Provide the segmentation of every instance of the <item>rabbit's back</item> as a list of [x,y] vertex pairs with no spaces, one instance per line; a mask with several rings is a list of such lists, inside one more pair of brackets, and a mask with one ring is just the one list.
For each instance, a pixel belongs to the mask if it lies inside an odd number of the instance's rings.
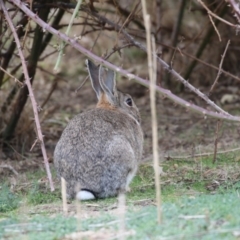
[[75,188],[76,183],[80,183],[81,188],[91,189],[94,193],[104,193],[105,187],[113,195],[117,194],[113,191],[116,187],[114,183],[121,185],[120,179],[124,179],[122,184],[125,184],[128,173],[132,171],[135,172],[137,168],[137,162],[140,161],[142,150],[142,133],[140,125],[127,115],[117,111],[97,108],[78,115],[71,120],[66,128],[63,132],[54,152],[54,159],[56,168],[59,175],[65,178],[69,185],[70,196],[76,192],[71,188]]

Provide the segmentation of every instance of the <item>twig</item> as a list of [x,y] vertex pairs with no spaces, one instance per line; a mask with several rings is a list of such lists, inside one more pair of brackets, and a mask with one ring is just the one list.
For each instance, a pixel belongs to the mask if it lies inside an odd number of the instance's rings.
[[121,240],[125,240],[125,234],[126,230],[125,221],[126,205],[126,200],[125,193],[119,193],[118,198],[118,206],[119,228],[119,238],[117,239]]
[[[164,61],[159,57],[158,57],[156,53],[152,53],[157,59],[158,62],[162,65],[164,69],[169,71],[172,75],[176,77],[176,80],[180,81],[184,86],[188,88],[197,95],[204,100],[211,106],[219,112],[224,114],[229,115],[228,113],[219,107],[204,94],[193,86],[181,76]],[[146,52],[147,52],[147,49],[140,43],[136,41],[135,40],[134,38],[123,29],[122,30],[122,34],[124,34],[127,39],[136,46],[142,50]],[[113,26],[118,30],[120,29],[120,26],[116,25],[106,18],[94,12],[88,12],[88,13],[93,15],[93,16],[97,17],[101,20]],[[12,0],[13,2],[18,1],[16,0]],[[112,67],[107,66],[110,68]],[[101,63],[104,64],[104,62]],[[123,73],[122,70],[121,73]],[[135,80],[137,80],[136,77]]]
[[[212,153],[204,153],[198,154],[194,154],[194,156],[190,155],[184,156],[170,156],[168,155],[164,157],[165,159],[169,160],[174,159],[172,160],[184,159],[188,159],[194,157],[196,158],[201,157],[209,156],[214,155],[214,152],[210,152]],[[240,151],[240,148],[235,148],[233,149],[221,151],[219,151],[218,150],[217,155],[222,154],[230,153],[231,152]]]
[[124,22],[121,27],[118,31],[118,35],[119,35],[124,27],[129,24],[130,21],[133,14],[134,15],[135,14],[137,9],[139,5],[139,3],[137,3],[134,7],[133,9],[128,16]]
[[5,164],[1,164],[0,167],[1,168],[6,168],[10,170],[17,176],[19,175],[17,171],[10,165]]
[[234,15],[239,23],[240,25],[240,14],[239,1],[238,3],[234,0],[227,0],[227,2],[229,2],[233,9],[235,13]]
[[47,96],[44,101],[41,105],[41,109],[45,108],[44,107],[47,103],[51,97],[51,96],[56,88],[58,84],[58,76],[55,76],[55,77],[52,84],[51,88],[48,94],[47,95]]
[[[200,58],[203,53],[205,50],[210,41],[210,40],[215,32],[211,24],[206,32],[201,43],[198,48],[195,55],[196,58]],[[196,66],[197,62],[195,59],[194,61],[192,61],[188,67],[187,67],[185,75],[185,79],[189,79],[189,78],[193,71]],[[227,12],[228,8],[225,4],[224,6],[220,8],[216,8],[218,9],[217,12],[219,15],[219,16],[223,17]],[[217,18],[215,21],[215,25],[217,26],[220,22]]]
[[10,73],[9,73],[4,69],[0,66],[0,69],[4,72],[11,78],[13,78],[15,82],[16,82],[21,86],[25,85],[15,77]]
[[[156,0],[156,7],[155,12],[156,30],[155,34],[156,38],[156,42],[161,42],[162,38],[161,28],[162,24],[162,12],[163,14],[162,5],[161,7],[162,0]],[[160,85],[162,85],[162,74],[163,76],[162,66],[159,64],[157,64],[157,83]],[[162,45],[159,45],[157,51],[157,52],[161,54],[163,49]]]
[[[13,56],[16,46],[16,44],[13,39],[7,51],[5,52],[6,56],[1,62],[1,65],[3,69],[7,69],[10,61],[11,61],[11,57]],[[20,39],[24,34],[23,27],[27,24],[28,20],[27,16],[23,16],[21,20],[18,23],[17,21],[17,26],[20,26],[17,28],[17,32]],[[4,78],[4,74],[1,70],[0,73],[0,86],[2,86],[3,76]],[[8,38],[10,37],[6,37],[6,40],[10,39]]]
[[181,0],[180,3],[178,14],[178,15],[174,24],[173,33],[172,31],[171,40],[171,45],[175,47],[177,45],[177,41],[179,33],[181,26],[182,21],[183,19],[184,13],[186,2],[186,0]]
[[66,214],[68,211],[67,201],[66,188],[66,182],[64,178],[62,176],[61,178],[61,188],[62,198],[63,208],[63,212]]
[[76,92],[77,92],[81,89],[88,79],[89,77],[89,75],[86,77],[85,78],[80,85],[75,91]]
[[213,26],[213,27],[215,30],[219,38],[220,43],[221,41],[221,37],[219,32],[213,20],[211,15],[209,13],[208,15],[210,20]]
[[[207,157],[215,154],[214,153],[215,152],[211,152],[207,153],[201,153],[192,155],[191,153],[191,155],[181,156],[177,155],[179,156],[166,155],[162,157],[168,161],[171,160],[181,160],[181,161],[194,158],[198,158]],[[222,154],[226,154],[232,152],[240,151],[240,147],[238,148],[236,148],[222,151],[218,151],[216,154],[218,155]],[[152,161],[153,156],[151,155],[147,157],[142,160],[143,165],[145,162]]]
[[[50,75],[50,76],[57,77],[55,76],[57,75],[40,66],[37,66],[37,68],[46,73]],[[68,80],[62,76],[58,75],[57,76],[60,80],[61,80],[65,82],[68,82]]]
[[223,54],[221,57],[221,61],[219,67],[218,73],[216,78],[209,92],[209,97],[213,91],[215,87],[222,72],[221,70],[222,68],[223,61],[225,57],[226,53],[230,43],[230,40],[228,40],[228,41]]
[[217,125],[215,135],[214,147],[213,162],[214,163],[216,162],[217,148],[219,137],[218,139],[219,130],[222,124],[222,121],[218,120],[217,123]]
[[[73,13],[68,26],[66,31],[66,35],[69,35],[70,30],[72,26],[74,20],[78,12],[82,2],[82,0],[78,0],[78,1]],[[60,46],[60,51],[57,59],[56,64],[54,68],[55,71],[57,71],[61,60],[61,58],[63,54],[63,50],[65,46],[66,42],[65,44],[62,40]]]
[[[159,44],[167,48],[169,48],[173,50],[178,50],[182,56],[183,55],[184,55],[202,64],[215,70],[219,71],[219,68],[198,58],[188,53],[177,47],[173,47],[162,43],[156,42]],[[224,75],[229,76],[234,79],[238,81],[240,81],[240,78],[239,77],[228,72],[222,69],[223,70],[221,70]]]
[[148,68],[150,80],[150,101],[151,109],[152,129],[153,159],[155,178],[156,199],[157,209],[157,220],[160,225],[162,220],[161,199],[161,191],[160,180],[159,167],[158,144],[158,128],[157,124],[156,103],[156,88],[155,90],[156,82],[156,74],[157,66],[156,59],[153,55],[152,53],[156,51],[155,42],[153,37],[151,37],[150,15],[147,12],[146,4],[145,0],[142,0],[142,5],[143,15],[146,31],[147,46],[148,58]]
[[[77,228],[79,232],[81,231],[82,227],[81,219],[82,215],[81,214],[82,210],[82,206],[81,201],[80,199],[76,199],[76,212],[77,224]],[[76,192],[79,192],[81,189],[80,183],[79,182],[76,186]],[[79,240],[81,240],[80,238]]]
[[33,144],[31,148],[30,147],[30,152],[31,152],[37,143],[38,142],[38,138],[37,137]]
[[[112,26],[114,27],[110,29],[106,27],[105,26],[105,30],[112,30],[116,29],[118,30],[118,32],[121,27],[109,20],[96,13],[94,13],[90,12],[89,8],[84,8],[86,7],[81,6],[81,10],[91,15],[92,15],[98,19],[103,23],[105,23],[105,20],[107,20],[107,23]],[[56,4],[50,4],[52,3],[42,4],[40,7],[38,3],[34,5],[35,8],[39,8],[47,6],[49,7],[68,8],[75,8],[77,4],[73,3],[67,3],[59,2]],[[218,70],[219,69],[215,66],[211,64],[209,64],[183,51],[180,52],[189,57],[207,66],[216,70]],[[239,81],[240,81],[240,78],[226,71],[222,70],[222,73],[235,79]],[[172,49],[177,49],[175,48],[162,43],[159,43],[159,38],[157,42],[157,43],[161,45]],[[83,24],[87,25],[87,22],[83,22],[85,23],[80,23],[82,26]],[[95,24],[94,26],[99,26],[99,24]],[[158,17],[160,16],[158,10]],[[78,23],[74,24],[72,25],[77,25]],[[121,32],[124,34],[125,34],[125,32]],[[119,8],[118,4],[117,7],[118,8]],[[82,32],[81,37],[83,34]],[[93,26],[93,24],[90,25]],[[60,25],[63,26],[65,25]],[[101,30],[103,29],[98,29]]]
[[116,52],[120,52],[120,50],[131,46],[135,46],[131,43],[127,43],[129,44],[126,44],[122,46],[117,47],[113,47],[112,51],[107,55],[103,57],[105,58],[103,59],[107,60],[112,54]]
[[235,25],[229,22],[215,14],[210,10],[209,9],[201,0],[196,0],[204,7],[208,14],[219,20],[228,25],[237,29],[239,29],[240,26],[239,25]]
[[[88,13],[89,14],[100,19],[100,21],[104,23],[106,22],[105,19],[109,25],[114,26],[114,29],[119,30],[121,27],[111,21],[110,20],[103,17],[97,13],[95,12],[91,12],[89,9],[82,6],[81,5],[81,10]],[[59,2],[56,4],[57,3],[51,4],[52,3],[44,4],[43,4],[40,6],[36,4],[35,3],[34,7],[39,8],[47,6],[52,7],[57,7],[62,8],[60,7],[69,8],[75,8],[77,4],[73,3],[67,3]],[[218,68],[210,64],[208,64],[203,61],[199,59],[197,59],[189,54],[184,52],[181,52],[185,55],[194,59],[199,62],[200,62],[205,65],[214,69],[218,70]],[[223,70],[222,72],[226,75],[228,75],[235,79],[239,81],[240,79],[236,76]],[[173,47],[171,47],[161,43],[161,45],[171,48]],[[127,33],[123,31],[122,31],[123,34]],[[141,25],[140,27],[142,28]]]
[[0,4],[4,13],[4,15],[6,19],[13,34],[19,53],[20,59],[21,57],[22,66],[26,82],[27,88],[28,86],[29,96],[31,100],[34,114],[34,115],[37,131],[38,138],[40,142],[41,148],[48,177],[50,185],[51,191],[55,190],[54,189],[51,173],[48,160],[42,133],[38,114],[38,110],[36,101],[33,92],[28,72],[24,56],[22,51],[20,42],[17,34],[13,24],[10,18],[6,8],[3,2],[4,1],[0,1]]
[[[57,36],[67,42],[73,47],[89,58],[107,67],[108,68],[120,73],[130,79],[135,79],[139,83],[145,86],[149,86],[149,82],[146,80],[128,72],[127,71],[108,62],[97,56],[83,47],[78,43],[76,39],[73,39],[60,32],[53,28],[48,24],[40,19],[37,15],[33,13],[19,0],[8,0],[16,5],[24,12],[43,28],[53,34]],[[230,121],[235,121],[240,122],[240,117],[234,116],[229,114],[219,107],[213,102],[204,94],[190,84],[184,79],[174,70],[169,71],[180,81],[193,91],[199,96],[200,96],[211,106],[216,110],[220,112],[220,113],[208,110],[190,103],[179,97],[171,93],[171,91],[165,89],[155,85],[156,90],[164,96],[176,103],[185,107],[189,110],[202,114],[206,117],[209,116],[214,118],[227,120]],[[161,58],[157,58],[159,62],[163,65],[165,69],[169,70],[169,65],[165,63]],[[138,44],[140,48],[145,50],[145,47],[133,40],[136,46]],[[130,35],[128,36],[133,39]]]

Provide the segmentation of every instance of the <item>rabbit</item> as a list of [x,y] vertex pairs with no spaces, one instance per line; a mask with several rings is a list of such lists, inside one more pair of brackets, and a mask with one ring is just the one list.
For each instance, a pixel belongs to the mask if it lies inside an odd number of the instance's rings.
[[143,134],[140,123],[141,122],[139,111],[129,94],[124,94],[116,89],[116,80],[115,72],[95,65],[90,60],[86,60],[86,63],[92,86],[96,94],[98,101],[96,108],[82,113],[74,117],[68,124],[61,136],[56,146],[54,153],[54,163],[58,176],[64,178],[66,182],[68,198],[76,198],[80,200],[88,200],[102,198],[113,197],[126,192],[130,183],[137,171],[139,163],[141,159],[143,147]]

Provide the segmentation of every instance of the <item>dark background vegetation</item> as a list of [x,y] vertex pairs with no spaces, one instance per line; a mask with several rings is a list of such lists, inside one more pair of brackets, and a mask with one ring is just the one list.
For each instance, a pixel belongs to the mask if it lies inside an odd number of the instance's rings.
[[[207,12],[198,1],[191,0],[171,1],[147,1],[148,11],[151,15],[152,31],[156,41],[158,55],[193,85],[208,95],[211,87],[218,73],[218,67],[228,40],[231,42],[224,59],[222,68],[225,72],[221,73],[217,85],[209,96],[218,105],[233,114],[239,114],[239,65],[240,61],[239,36],[237,30],[213,18],[221,37],[221,42],[209,18]],[[88,75],[85,66],[85,56],[76,51],[69,46],[65,47],[59,71],[53,72],[60,45],[60,40],[38,26],[13,5],[5,1],[21,42],[39,109],[41,123],[48,155],[51,162],[55,145],[68,121],[76,114],[94,107],[96,98],[88,80],[79,91],[78,88]],[[100,1],[84,1],[71,29],[70,36],[78,38],[79,43],[96,54],[129,71],[144,78],[148,78],[147,54],[135,46],[132,46],[116,26],[123,28],[138,41],[146,44],[145,33],[140,0],[132,1],[98,0]],[[29,100],[17,48],[11,32],[1,13],[0,28],[0,58],[1,68],[13,75],[14,79],[0,69],[0,161],[15,160],[36,160],[41,165],[41,153],[39,144],[36,140],[36,135],[32,109]],[[182,156],[199,154],[206,151],[213,152],[216,136],[217,120],[205,118],[199,115],[194,114],[158,95],[157,100],[159,131],[159,149],[163,158],[167,155]],[[145,137],[143,160],[148,160],[151,155],[151,125],[148,89],[136,83],[118,75],[117,79],[120,90],[130,93],[139,107],[142,117],[142,124]],[[32,1],[32,10],[41,18],[60,31],[65,32],[75,6],[75,1]],[[190,102],[203,107],[210,108],[201,99],[182,85],[167,71],[159,65],[157,71],[157,83]],[[225,151],[238,146],[239,136],[239,129],[238,124],[229,122],[221,122],[218,134],[218,151]],[[232,9],[224,0],[209,1],[204,2],[213,13],[237,25]],[[105,18],[110,22],[106,23]]]

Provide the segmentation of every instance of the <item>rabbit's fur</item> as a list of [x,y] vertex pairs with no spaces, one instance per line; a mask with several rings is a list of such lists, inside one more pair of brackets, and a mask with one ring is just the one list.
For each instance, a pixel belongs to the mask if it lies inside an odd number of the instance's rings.
[[[143,136],[140,124],[140,117],[139,112],[130,95],[122,93],[116,89],[115,73],[114,71],[95,66],[91,61],[87,61],[87,66],[93,88],[98,98],[98,103],[96,108],[78,115],[71,120],[63,132],[54,152],[54,162],[58,175],[66,180],[68,197],[73,198],[85,199],[102,198],[115,196],[120,192],[125,192],[128,186],[135,174],[142,155]],[[80,186],[82,190],[76,188]]]

